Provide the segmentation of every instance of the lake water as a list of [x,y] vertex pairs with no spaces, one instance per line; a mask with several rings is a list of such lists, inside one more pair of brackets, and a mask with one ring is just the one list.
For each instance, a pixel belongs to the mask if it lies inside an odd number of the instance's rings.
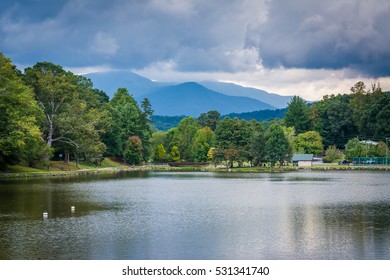
[[[382,171],[299,171],[287,173],[257,174],[183,172],[138,172],[70,178],[54,178],[0,181],[0,259],[210,259],[390,259],[390,172]],[[42,217],[47,210],[48,218]]]

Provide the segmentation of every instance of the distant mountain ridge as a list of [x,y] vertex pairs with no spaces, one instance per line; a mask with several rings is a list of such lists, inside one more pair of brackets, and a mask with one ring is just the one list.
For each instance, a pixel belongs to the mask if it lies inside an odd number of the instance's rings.
[[127,88],[133,96],[137,96],[149,93],[160,87],[160,85],[146,78],[132,72],[128,71],[108,71],[110,72],[92,73],[84,75],[85,76],[93,81],[94,87],[102,90],[106,92],[111,99],[115,92],[120,88]]
[[249,112],[269,109],[270,110],[287,107],[287,103],[291,100],[291,96],[282,96],[275,94],[271,94],[259,89],[249,88],[230,83],[214,82],[210,81],[206,82],[189,82],[180,84],[168,83],[158,83],[129,71],[110,71],[102,73],[93,73],[84,75],[91,79],[95,88],[105,91],[111,99],[118,88],[126,88],[135,98],[139,102],[146,97],[151,100],[152,107],[156,115],[176,116],[183,115],[197,116],[201,113],[211,110],[216,110],[223,114]]
[[233,83],[217,82],[211,81],[206,81],[204,82],[200,82],[200,84],[212,90],[217,91],[223,93],[227,95],[236,96],[244,96],[253,98],[259,100],[272,106],[279,109],[286,108],[288,104],[294,96],[282,96],[277,94],[271,93],[266,92],[266,91],[254,88],[246,87],[241,86]]
[[222,114],[227,114],[233,112],[239,113],[244,112],[269,109],[276,109],[272,106],[252,98],[246,97],[229,96],[209,89],[195,82],[189,82],[181,84],[163,87],[151,93],[136,97],[137,102],[147,97],[151,102],[155,115],[170,116],[177,116],[184,115],[197,117],[202,113],[212,110],[216,110]]

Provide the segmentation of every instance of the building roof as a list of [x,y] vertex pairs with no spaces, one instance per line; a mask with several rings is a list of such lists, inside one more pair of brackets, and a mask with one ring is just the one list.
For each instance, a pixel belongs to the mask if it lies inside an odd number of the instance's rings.
[[376,146],[380,143],[371,140],[364,140],[362,141],[359,142],[365,144],[374,145]]
[[313,159],[313,154],[293,154],[292,161],[312,161]]

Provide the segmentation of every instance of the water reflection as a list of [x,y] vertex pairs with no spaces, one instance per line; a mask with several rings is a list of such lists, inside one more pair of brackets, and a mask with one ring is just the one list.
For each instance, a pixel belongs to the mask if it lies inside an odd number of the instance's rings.
[[[178,172],[146,172],[142,173],[125,173],[109,176],[8,181],[0,185],[0,259],[390,259],[390,207],[389,172],[299,172],[271,174],[198,173]],[[49,218],[44,220],[41,213],[48,210]],[[71,212],[71,205],[77,208]]]

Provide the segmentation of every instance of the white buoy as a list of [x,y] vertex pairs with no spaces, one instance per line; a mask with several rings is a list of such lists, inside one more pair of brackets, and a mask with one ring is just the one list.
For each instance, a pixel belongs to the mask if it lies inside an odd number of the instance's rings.
[[75,211],[75,206],[71,206],[71,212],[74,213]]
[[48,218],[48,212],[44,211],[46,212],[43,212],[43,218]]

